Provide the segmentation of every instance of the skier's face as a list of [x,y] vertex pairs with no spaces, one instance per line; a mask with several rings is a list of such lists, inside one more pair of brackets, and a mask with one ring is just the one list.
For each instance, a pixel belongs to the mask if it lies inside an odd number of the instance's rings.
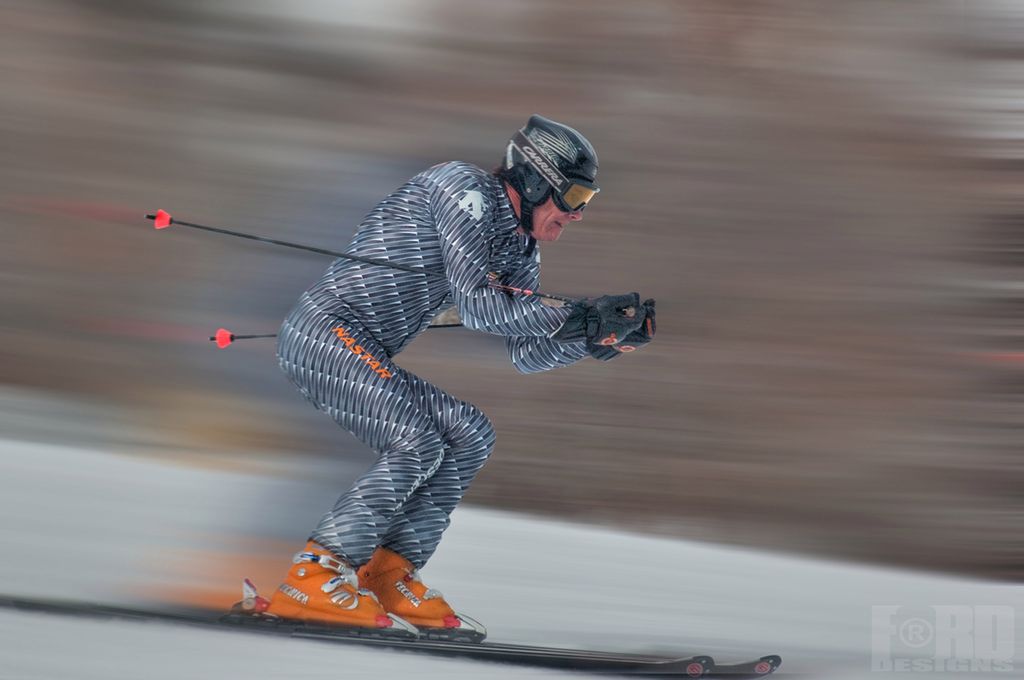
[[533,212],[533,237],[539,241],[557,241],[564,227],[570,222],[582,220],[582,210],[567,212],[561,210],[556,204],[553,198],[549,197],[546,202],[536,207]]

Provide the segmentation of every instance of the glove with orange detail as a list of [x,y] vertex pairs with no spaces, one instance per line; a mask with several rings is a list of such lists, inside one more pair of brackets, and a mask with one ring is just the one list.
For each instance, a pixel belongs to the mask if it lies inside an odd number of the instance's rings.
[[640,315],[642,319],[640,327],[630,333],[619,343],[612,345],[593,345],[588,343],[587,349],[591,356],[602,361],[608,361],[623,353],[631,352],[651,342],[655,334],[656,330],[655,299],[648,299],[643,302]]
[[639,299],[639,294],[634,292],[626,295],[607,295],[591,300],[582,300],[575,303],[569,316],[560,328],[549,337],[560,343],[570,343],[585,340],[588,347],[595,346],[609,346],[617,344],[645,323]]

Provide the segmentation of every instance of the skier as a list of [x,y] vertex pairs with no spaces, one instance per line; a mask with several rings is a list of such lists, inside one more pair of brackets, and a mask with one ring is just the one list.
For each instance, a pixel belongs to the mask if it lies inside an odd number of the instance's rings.
[[581,220],[584,208],[596,193],[597,156],[589,141],[570,127],[535,114],[508,144],[503,163],[492,173],[465,162],[444,162],[418,174],[378,204],[361,223],[346,253],[444,273],[436,277],[343,259],[334,260],[317,283],[304,292],[280,328],[278,351],[280,366],[305,397],[380,455],[374,464],[322,518],[270,602],[268,612],[284,618],[377,629],[406,624],[441,635],[469,629],[485,634],[473,620],[456,614],[440,593],[422,583],[418,572],[435,551],[453,511],[494,447],[495,431],[483,412],[396,365],[392,359],[423,331],[438,312],[454,303],[466,328],[504,336],[511,361],[524,374],[569,365],[587,356],[606,361],[651,341],[655,331],[653,299],[641,303],[637,294],[605,296],[557,308],[534,297],[509,294],[490,285],[496,281],[522,289],[536,289],[539,279],[538,241],[556,241],[567,224]]

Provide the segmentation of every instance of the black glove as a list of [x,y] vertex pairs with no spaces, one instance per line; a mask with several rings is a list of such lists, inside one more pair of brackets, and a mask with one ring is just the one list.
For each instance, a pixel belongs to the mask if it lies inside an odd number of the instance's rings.
[[618,344],[613,347],[622,352],[629,352],[639,348],[649,343],[653,340],[656,330],[655,299],[646,299],[642,306],[643,320],[640,327],[629,334]]
[[593,300],[585,300],[575,303],[570,315],[560,328],[550,337],[558,342],[567,343],[586,340],[588,347],[592,345],[605,346],[614,345],[639,328],[645,319],[639,300],[639,294],[634,292],[626,295],[606,295]]
[[639,328],[631,332],[618,344],[605,346],[588,344],[587,349],[591,357],[604,361],[609,361],[622,353],[631,352],[648,343],[653,339],[656,330],[655,309],[655,299],[649,299],[644,301],[642,308],[643,322]]

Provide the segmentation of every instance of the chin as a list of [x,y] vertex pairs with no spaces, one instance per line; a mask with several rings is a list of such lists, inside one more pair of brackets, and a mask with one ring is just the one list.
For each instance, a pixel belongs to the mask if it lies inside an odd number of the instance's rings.
[[554,226],[540,234],[535,237],[539,241],[553,242],[558,240],[562,232],[562,228]]

